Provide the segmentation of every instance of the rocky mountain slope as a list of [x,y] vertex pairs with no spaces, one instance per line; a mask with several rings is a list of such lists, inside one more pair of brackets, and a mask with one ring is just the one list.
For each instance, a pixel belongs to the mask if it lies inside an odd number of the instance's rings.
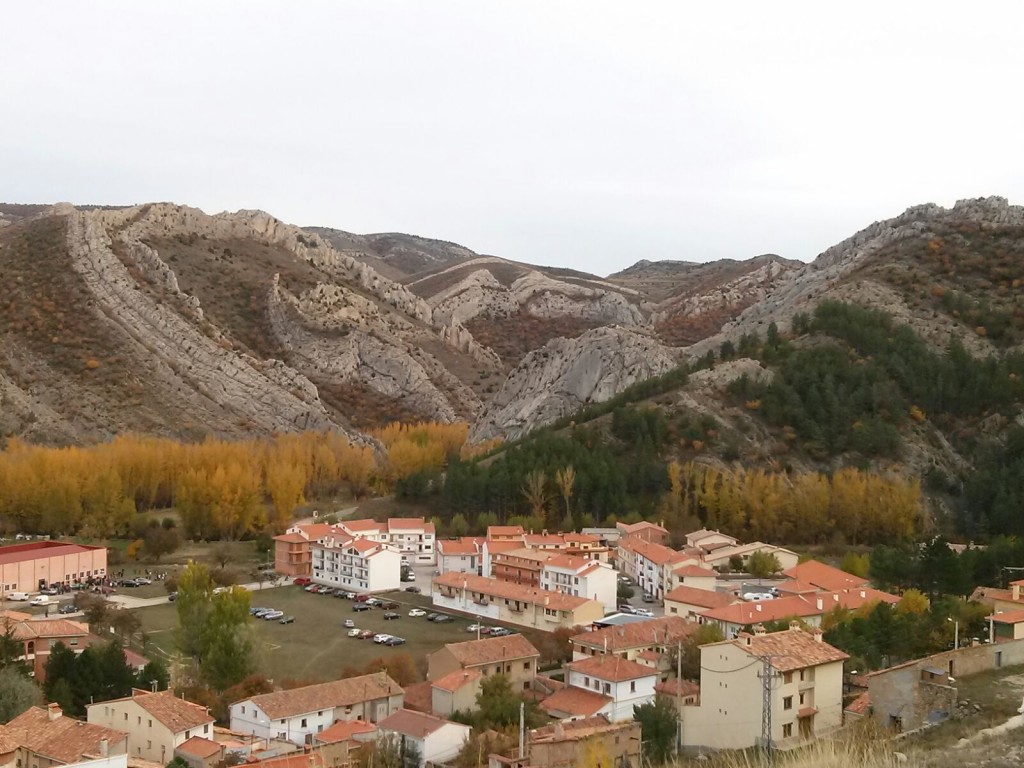
[[[640,263],[608,278],[481,255],[457,244],[400,234],[356,235],[340,230],[290,226],[259,210],[209,215],[196,209],[163,203],[124,208],[0,205],[0,382],[0,434],[47,442],[89,442],[130,430],[190,438],[211,434],[230,436],[286,430],[336,428],[353,434],[393,419],[469,420],[474,439],[520,435],[702,354],[774,324],[783,329],[826,297],[885,308],[938,346],[960,337],[975,354],[1020,345],[1024,212],[998,198],[962,202],[950,210],[925,205],[867,228],[805,265],[767,254],[747,261]],[[718,412],[711,384],[705,392],[680,393],[705,410]]]

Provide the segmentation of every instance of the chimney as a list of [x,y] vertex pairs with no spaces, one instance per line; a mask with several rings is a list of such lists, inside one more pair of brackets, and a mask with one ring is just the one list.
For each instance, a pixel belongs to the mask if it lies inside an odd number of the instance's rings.
[[109,757],[109,740],[106,738],[102,738],[99,743],[99,749],[101,757]]
[[811,632],[816,642],[823,643],[823,631],[819,628],[815,627]]
[[758,613],[762,611],[762,606],[760,602],[758,602],[754,604],[755,609]]
[[822,598],[818,597],[816,602],[816,606],[819,611],[823,610],[823,602]]
[[62,710],[60,706],[56,703],[50,703],[47,707],[47,713],[49,721],[54,721],[62,717]]
[[759,637],[765,635],[766,631],[764,625],[760,623],[757,624],[752,627],[754,635]]
[[789,623],[789,628],[792,632],[800,629],[800,625],[798,621],[792,619]]
[[555,721],[554,728],[554,737],[559,740],[564,739],[565,734],[563,725],[561,721]]
[[1015,602],[1020,599],[1020,584],[1012,584],[1012,598]]
[[863,588],[860,592],[860,597],[863,599],[867,598],[866,597],[866,590],[863,590]]

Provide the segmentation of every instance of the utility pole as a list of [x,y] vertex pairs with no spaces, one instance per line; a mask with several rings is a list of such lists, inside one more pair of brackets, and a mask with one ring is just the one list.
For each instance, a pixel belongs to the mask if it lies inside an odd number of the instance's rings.
[[682,680],[681,676],[682,648],[682,641],[679,640],[677,646],[677,670],[676,693],[677,725],[676,732],[676,752],[677,756],[681,754],[682,746],[682,727],[681,704],[681,686]]
[[773,763],[772,740],[772,681],[773,675],[770,655],[762,656],[762,670],[760,674],[762,685],[762,745],[765,750],[766,763],[769,767]]

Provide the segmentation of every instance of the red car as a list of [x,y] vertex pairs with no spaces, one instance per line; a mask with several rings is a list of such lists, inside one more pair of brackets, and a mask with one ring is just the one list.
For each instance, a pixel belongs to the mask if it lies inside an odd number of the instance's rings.
[[309,585],[312,583],[310,578],[306,577],[298,577],[292,580],[295,585],[304,587]]

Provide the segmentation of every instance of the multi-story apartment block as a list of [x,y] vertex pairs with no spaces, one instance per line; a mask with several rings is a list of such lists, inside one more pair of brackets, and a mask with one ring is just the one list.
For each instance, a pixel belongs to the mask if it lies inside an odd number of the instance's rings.
[[555,692],[541,703],[541,707],[555,718],[572,720],[595,715],[603,715],[613,722],[633,719],[633,708],[653,701],[658,680],[657,672],[649,667],[617,656],[603,655],[587,658],[567,665],[567,687]]
[[481,567],[483,537],[463,537],[455,539],[439,539],[436,544],[438,573],[444,573],[450,572],[479,574]]
[[578,634],[571,638],[573,661],[579,661],[593,656],[612,655],[632,661],[640,660],[642,654],[650,653],[663,654],[677,650],[679,644],[698,629],[699,624],[674,615],[621,625],[617,625]]
[[540,575],[540,585],[542,589],[593,599],[601,603],[606,612],[615,612],[617,604],[617,574],[610,565],[599,560],[589,560],[578,556],[559,554],[551,557],[543,563]]
[[635,535],[631,535],[619,540],[617,554],[620,570],[634,579],[639,588],[659,600],[673,587],[673,570],[679,567],[688,564],[699,565],[699,559],[691,554],[674,550],[662,544],[648,541]]
[[436,563],[436,534],[434,524],[421,518],[391,518],[384,522],[369,520],[345,520],[337,524],[338,528],[353,537],[365,538],[376,542],[389,544],[398,550],[410,563],[431,564]]
[[156,762],[163,765],[171,761],[176,748],[195,736],[212,739],[214,719],[206,708],[176,697],[172,691],[153,692],[134,689],[130,697],[87,705],[88,723],[124,731],[128,734],[128,753],[130,757]]
[[789,747],[810,741],[841,726],[843,703],[843,662],[848,655],[822,641],[821,631],[806,632],[794,623],[789,630],[768,634],[759,626],[753,634],[741,634],[737,639],[701,646],[700,704],[683,707],[681,721],[683,745],[716,749],[743,749],[761,744],[764,674],[770,674],[771,740],[776,747]]
[[400,589],[401,584],[401,555],[393,545],[374,541],[366,538],[353,538],[338,532],[312,545],[312,580],[316,583],[363,592],[374,592]]

